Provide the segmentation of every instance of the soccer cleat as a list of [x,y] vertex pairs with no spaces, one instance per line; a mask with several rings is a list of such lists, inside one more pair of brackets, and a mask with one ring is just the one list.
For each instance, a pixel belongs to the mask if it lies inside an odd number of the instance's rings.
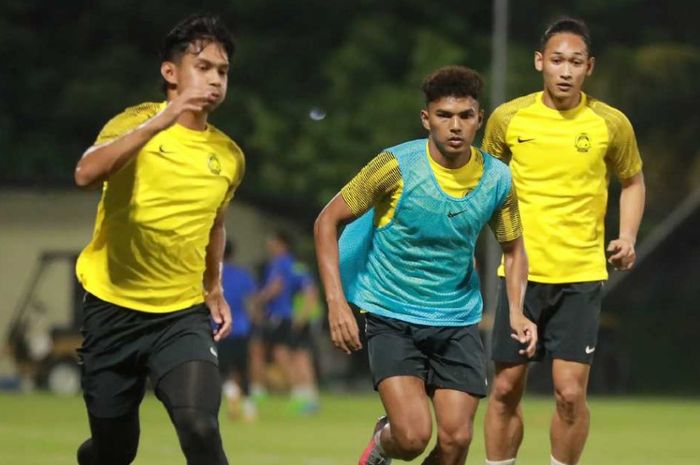
[[384,456],[379,453],[376,441],[377,432],[383,429],[389,422],[387,416],[382,416],[377,420],[370,441],[360,457],[358,465],[390,465],[392,459]]

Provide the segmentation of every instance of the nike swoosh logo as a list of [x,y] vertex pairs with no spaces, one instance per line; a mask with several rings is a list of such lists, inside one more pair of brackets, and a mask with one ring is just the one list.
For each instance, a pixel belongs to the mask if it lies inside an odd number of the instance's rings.
[[449,217],[447,218],[452,218],[458,215],[467,211],[468,210],[461,210],[463,211],[453,212],[448,212],[447,216]]
[[166,150],[162,144],[159,147],[160,152],[163,153],[174,153],[174,151]]
[[519,136],[518,137],[517,139],[518,143],[523,143],[531,141],[535,139],[536,138],[523,138]]
[[588,354],[590,354],[594,352],[595,351],[595,347],[592,347],[586,346],[585,351]]

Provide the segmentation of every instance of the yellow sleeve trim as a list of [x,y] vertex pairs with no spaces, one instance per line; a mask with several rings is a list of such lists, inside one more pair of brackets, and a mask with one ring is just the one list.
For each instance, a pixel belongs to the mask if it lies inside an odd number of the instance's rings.
[[507,143],[507,132],[509,124],[518,111],[529,106],[533,105],[536,101],[538,93],[535,93],[517,98],[498,106],[493,112],[489,118],[486,125],[484,137],[482,141],[482,149],[486,152],[503,161],[508,164],[512,155],[510,148]]
[[112,118],[103,128],[95,140],[94,145],[98,145],[109,142],[122,136],[140,125],[157,114],[162,108],[165,103],[151,102],[146,102],[126,109],[121,113]]
[[389,196],[402,185],[402,180],[398,162],[394,155],[388,152],[382,152],[367,164],[341,191],[341,195],[350,208],[353,215],[359,216]]
[[589,98],[589,106],[595,113],[605,121],[608,132],[608,151],[606,155],[606,161],[613,170],[619,179],[627,179],[635,175],[641,171],[643,165],[636,138],[632,124],[622,112],[596,99]]
[[522,225],[518,205],[518,201],[514,186],[512,184],[511,188],[502,207],[494,214],[489,224],[497,239],[501,243],[511,241],[523,236]]

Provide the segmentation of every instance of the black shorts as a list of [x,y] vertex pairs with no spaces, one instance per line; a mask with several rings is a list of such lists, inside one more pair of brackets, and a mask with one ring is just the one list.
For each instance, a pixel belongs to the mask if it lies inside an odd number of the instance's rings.
[[547,353],[553,358],[590,364],[592,363],[596,346],[602,297],[603,281],[598,281],[557,284],[551,284],[528,282],[524,305],[524,314],[538,325],[538,343],[535,356],[531,359],[517,353],[523,346],[511,337],[508,301],[506,291],[505,280],[501,279],[499,285],[499,295],[492,335],[492,359],[497,362],[514,363],[523,363],[531,360],[542,360]]
[[312,335],[311,326],[308,322],[300,326],[292,326],[290,343],[292,349],[299,350],[311,350],[313,346],[313,342]]
[[292,346],[292,320],[287,318],[282,319],[276,318],[272,318],[264,322],[263,337],[264,343],[270,346],[276,346],[280,345],[290,347]]
[[245,376],[248,370],[249,344],[249,337],[247,336],[230,336],[218,342],[217,346],[219,359],[219,365],[220,371],[223,377],[227,377],[231,375],[236,374]]
[[429,394],[436,389],[451,389],[465,392],[478,397],[485,397],[487,388],[486,377],[485,356],[477,325],[450,327],[429,326],[419,325],[366,313],[366,331],[370,368],[376,390],[382,380],[395,376],[415,376],[424,380]]
[[109,418],[123,415],[137,408],[144,395],[147,376],[155,386],[160,379],[172,369],[188,361],[201,360],[218,364],[217,355],[210,325],[210,314],[205,304],[199,304],[184,310],[161,314],[136,311],[106,302],[88,293],[85,297],[83,307],[84,318],[82,327],[83,343],[78,351],[82,372],[82,385],[85,402],[89,412],[98,417]]

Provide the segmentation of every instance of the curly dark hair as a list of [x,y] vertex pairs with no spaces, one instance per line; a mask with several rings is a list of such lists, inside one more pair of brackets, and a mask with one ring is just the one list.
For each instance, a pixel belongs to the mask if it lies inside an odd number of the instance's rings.
[[479,73],[465,66],[447,66],[438,69],[426,77],[423,83],[422,88],[426,100],[426,104],[440,99],[440,98],[452,96],[457,97],[471,97],[478,101],[483,90],[484,83],[483,79]]

